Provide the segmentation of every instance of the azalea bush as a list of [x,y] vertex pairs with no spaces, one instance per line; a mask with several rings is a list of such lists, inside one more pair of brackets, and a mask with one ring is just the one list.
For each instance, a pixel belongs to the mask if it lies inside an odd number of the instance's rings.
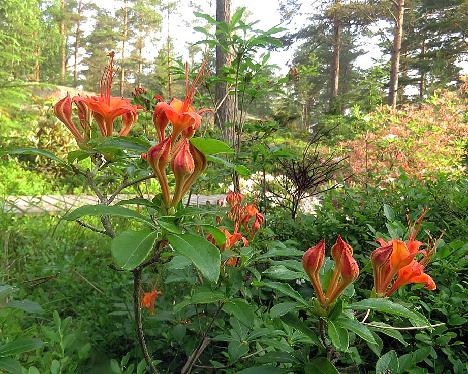
[[[272,226],[258,203],[238,190],[228,191],[216,204],[200,207],[190,206],[190,197],[197,182],[207,170],[227,165],[236,171],[236,165],[226,158],[235,151],[220,140],[199,136],[212,109],[197,109],[194,96],[201,88],[208,67],[203,62],[191,83],[189,67],[185,65],[185,98],[169,100],[137,88],[134,100],[111,96],[114,54],[110,53],[101,81],[99,96],[66,96],[53,105],[54,113],[76,139],[76,147],[64,158],[44,149],[10,148],[2,153],[9,156],[30,155],[46,157],[80,180],[97,196],[100,204],[83,206],[64,214],[63,221],[76,222],[75,229],[104,237],[91,248],[88,236],[77,235],[63,243],[71,252],[61,258],[67,264],[51,278],[72,272],[97,293],[83,301],[88,307],[63,305],[35,335],[42,335],[46,343],[23,336],[20,328],[0,346],[0,369],[12,372],[22,372],[21,364],[31,371],[72,372],[100,366],[92,361],[89,342],[74,329],[70,313],[92,313],[89,319],[98,318],[100,322],[87,328],[118,326],[112,334],[92,334],[108,351],[117,350],[121,357],[110,359],[109,366],[113,372],[228,372],[259,373],[268,371],[281,373],[350,372],[374,370],[379,373],[412,371],[424,353],[435,360],[438,352],[428,350],[406,353],[394,344],[408,345],[404,336],[438,334],[442,344],[460,336],[444,334],[445,320],[429,306],[422,309],[410,301],[426,293],[437,292],[438,280],[432,273],[431,265],[444,247],[441,237],[421,232],[427,212],[424,206],[409,211],[406,225],[393,219],[384,233],[371,225],[363,229],[372,233],[364,239],[353,235],[347,220],[323,220],[323,230],[300,237],[294,223],[289,232],[275,233],[280,226],[271,215]],[[11,302],[13,288],[5,283],[0,290],[0,313],[9,313],[12,308],[40,314],[42,308],[34,303]],[[443,352],[455,372],[462,372],[463,364],[456,357],[457,350],[447,350]],[[330,218],[340,209],[339,202],[324,202],[321,214]],[[90,280],[76,268],[77,263],[95,268],[95,280]],[[30,362],[21,354],[40,349],[44,362]],[[100,278],[115,286],[111,298],[95,283]],[[81,297],[81,286],[68,287],[62,284],[62,293]],[[151,115],[152,129],[138,127],[139,116]],[[383,212],[374,213],[374,223],[393,214],[386,205]],[[134,186],[137,196],[118,198],[122,192]],[[436,370],[437,363],[425,358],[424,367]],[[360,214],[356,207],[349,212],[349,222]],[[461,314],[453,320],[459,324],[464,318]],[[417,284],[419,288],[408,290],[410,284]],[[6,225],[14,233],[14,222]],[[30,343],[20,350],[22,340]],[[14,263],[2,270],[7,274]],[[21,240],[21,235],[14,235],[14,241]],[[296,236],[302,243],[290,240]],[[439,300],[441,311],[446,306]]]

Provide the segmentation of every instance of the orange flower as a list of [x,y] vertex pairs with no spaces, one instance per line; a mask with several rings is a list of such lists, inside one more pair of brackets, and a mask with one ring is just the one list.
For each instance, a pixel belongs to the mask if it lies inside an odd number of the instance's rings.
[[[226,242],[220,248],[221,251],[229,250],[234,247],[237,242],[241,240],[243,242],[243,246],[246,247],[248,244],[248,240],[244,237],[243,237],[242,233],[238,232],[236,227],[232,235],[228,230],[224,229],[226,228],[221,228],[221,231],[225,234],[226,238]],[[231,257],[225,261],[225,264],[229,266],[236,266],[239,264],[239,260],[241,260],[237,257]]]
[[100,82],[100,96],[75,97],[73,101],[78,101],[84,103],[92,112],[92,114],[99,126],[102,136],[112,136],[114,120],[119,116],[123,116],[123,125],[119,133],[120,136],[126,136],[135,123],[138,117],[138,110],[142,107],[132,105],[129,99],[111,96],[111,89],[113,77],[113,65],[114,52],[109,53],[110,61],[104,72]]
[[399,288],[405,285],[413,283],[423,283],[427,290],[436,290],[436,285],[432,278],[428,274],[424,273],[424,266],[420,263],[414,260],[410,264],[400,269],[397,277],[391,288],[386,292],[386,296],[390,296]]
[[[435,252],[435,245],[429,250],[420,250],[420,246],[425,244],[415,239],[419,232],[422,220],[428,209],[424,209],[422,213],[414,224],[410,224],[408,239],[406,242],[399,240],[392,240],[388,242],[380,238],[376,240],[382,246],[374,250],[371,256],[371,260],[374,276],[374,291],[379,296],[389,296],[395,292],[398,288],[411,283],[426,283],[426,289],[434,290],[436,286],[433,280],[428,275],[424,273],[424,267],[429,263],[431,258]],[[422,254],[423,258],[418,262],[415,258],[417,254]],[[392,281],[397,274],[397,278],[392,286]]]
[[64,123],[73,135],[78,143],[84,142],[84,136],[80,132],[74,123],[72,119],[72,101],[68,93],[67,93],[66,97],[60,100],[53,106],[54,112],[57,118],[63,123]]
[[158,297],[162,294],[161,292],[154,289],[153,288],[151,292],[145,292],[141,300],[141,306],[144,308],[148,309],[152,315],[155,313],[154,307],[156,298]]
[[181,133],[184,138],[190,138],[201,125],[201,114],[207,111],[211,111],[211,109],[203,109],[196,111],[192,104],[196,93],[202,82],[205,72],[206,60],[201,65],[198,75],[190,87],[188,81],[188,64],[185,64],[185,81],[186,95],[184,101],[174,98],[168,103],[164,102],[160,96],[154,96],[161,101],[155,106],[153,114],[153,122],[160,140],[165,139],[165,129],[170,121],[173,127],[171,138],[173,143]]

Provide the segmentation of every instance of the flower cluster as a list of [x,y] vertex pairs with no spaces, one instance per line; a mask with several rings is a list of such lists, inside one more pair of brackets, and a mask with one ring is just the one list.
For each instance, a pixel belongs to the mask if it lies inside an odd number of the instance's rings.
[[[233,223],[234,229],[232,235],[226,228],[222,227],[220,228],[226,238],[226,242],[219,248],[223,252],[226,250],[231,250],[237,243],[242,242],[244,248],[247,246],[249,242],[242,231],[242,229],[249,238],[253,239],[256,233],[257,233],[264,221],[264,216],[258,210],[254,204],[249,204],[243,205],[243,195],[239,192],[229,191],[225,199],[230,208],[229,212],[227,214],[227,218]],[[226,260],[225,264],[229,266],[237,266],[239,263],[239,257],[232,257]],[[215,242],[213,237],[209,234],[208,239],[213,243]],[[220,224],[222,220],[219,216],[216,223]]]
[[[93,117],[98,125],[101,135],[105,137],[113,136],[114,130],[114,122],[117,117],[122,116],[122,125],[118,136],[127,136],[138,119],[138,111],[141,107],[131,104],[129,99],[118,97],[114,97],[110,95],[113,77],[113,65],[114,51],[109,54],[109,62],[104,72],[100,82],[100,96],[74,96],[72,99],[69,94],[55,104],[53,108],[56,116],[60,121],[64,123],[71,132],[79,145],[85,144],[90,139],[91,133],[91,117]],[[72,116],[72,103],[76,105],[79,122],[79,126],[75,125]]]
[[[159,138],[159,143],[152,147],[142,157],[148,161],[160,183],[164,202],[167,208],[175,207],[202,172],[206,169],[207,161],[203,153],[191,144],[189,140],[201,124],[201,114],[211,109],[195,110],[191,103],[204,75],[205,62],[203,63],[195,80],[189,88],[188,79],[188,65],[185,66],[186,97],[184,101],[174,98],[168,103],[164,102],[160,96],[156,97],[161,101],[156,104],[153,114],[153,122]],[[173,195],[170,194],[167,178],[166,168],[169,163],[175,178],[175,189]],[[167,127],[170,122],[173,130],[170,134],[166,134]]]
[[325,251],[325,240],[321,241],[315,246],[308,249],[303,256],[303,266],[311,281],[321,305],[325,307],[332,305],[347,286],[356,280],[359,275],[359,268],[357,263],[353,257],[353,248],[340,237],[339,235],[331,250],[332,257],[335,263],[332,276],[325,294],[320,280],[319,273],[324,263]]
[[[425,250],[420,250],[420,247],[425,244],[415,239],[420,230],[421,223],[427,210],[424,210],[418,219],[410,226],[408,238],[406,242],[399,240],[392,240],[388,242],[380,238],[377,240],[381,246],[372,252],[371,259],[374,276],[374,291],[377,296],[391,296],[398,288],[411,283],[420,283],[424,284],[426,289],[431,290],[436,289],[435,281],[423,271],[436,251],[434,245]],[[419,262],[416,258],[418,254],[422,254],[422,258]]]

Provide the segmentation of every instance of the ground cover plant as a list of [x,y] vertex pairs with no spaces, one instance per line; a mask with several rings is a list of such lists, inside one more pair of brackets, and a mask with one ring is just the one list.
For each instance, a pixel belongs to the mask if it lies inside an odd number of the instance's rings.
[[[169,29],[167,44],[156,59],[158,71],[149,71],[142,51],[148,41],[144,35],[158,29],[162,17],[155,9],[160,5],[170,26],[174,10],[171,4],[126,1],[114,15],[122,20],[120,34],[109,12],[86,1],[54,3],[30,1],[30,8],[9,0],[0,9],[8,22],[0,24],[0,45],[23,40],[21,47],[0,51],[0,76],[7,84],[0,84],[0,196],[61,194],[94,195],[98,203],[88,203],[51,215],[17,215],[0,208],[0,372],[28,374],[45,373],[260,373],[465,373],[468,369],[466,346],[467,325],[468,183],[466,177],[466,79],[454,83],[459,44],[451,38],[451,49],[442,49],[427,35],[419,57],[420,40],[415,36],[437,26],[443,39],[460,33],[448,27],[451,10],[424,2],[407,4],[378,2],[322,2],[323,17],[309,17],[310,25],[296,32],[276,26],[262,31],[243,7],[229,15],[229,1],[218,1],[216,19],[198,7],[194,30],[203,38],[191,46],[190,64],[174,57]],[[410,87],[412,70],[419,71],[419,98],[408,98],[398,86],[398,61],[393,48],[388,78],[385,63],[363,72],[354,69],[355,33],[365,34],[371,20],[396,26],[387,35],[397,38],[405,25],[401,83]],[[270,53],[301,38],[305,41],[297,50],[287,75],[276,77]],[[57,88],[43,83],[24,88],[29,74],[74,85],[76,89]],[[74,41],[73,75],[67,76],[67,32]],[[281,2],[282,17],[287,25],[298,3]],[[423,22],[432,8],[444,26]],[[389,105],[383,105],[383,82],[389,78]],[[82,27],[94,11],[96,24],[91,31]],[[39,21],[32,36],[21,22]],[[440,68],[442,52],[453,65]],[[95,93],[76,88],[81,81],[87,89],[99,88]],[[403,13],[412,21],[406,25],[398,22]],[[86,48],[88,55],[79,63],[80,48]],[[451,4],[462,13],[462,4]],[[50,45],[42,42],[48,32]],[[205,197],[208,204],[195,203]]]

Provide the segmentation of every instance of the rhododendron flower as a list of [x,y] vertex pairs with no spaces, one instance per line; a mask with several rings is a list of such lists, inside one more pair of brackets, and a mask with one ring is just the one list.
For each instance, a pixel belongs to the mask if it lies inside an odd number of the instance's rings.
[[161,96],[155,96],[160,102],[156,104],[153,114],[153,123],[156,129],[160,141],[165,138],[165,129],[170,121],[173,127],[171,137],[173,143],[181,133],[184,138],[190,138],[200,126],[202,118],[200,114],[213,110],[205,108],[197,111],[192,105],[196,92],[203,82],[205,72],[206,60],[201,65],[198,75],[190,87],[188,81],[188,64],[185,64],[185,87],[186,95],[184,101],[174,98],[168,103],[164,102]]
[[[238,232],[236,227],[232,235],[228,230],[227,230],[223,228],[221,230],[225,234],[226,238],[226,242],[220,247],[221,251],[229,250],[233,248],[237,242],[242,241],[244,247],[248,246],[248,240],[241,234],[243,233]],[[239,263],[239,258],[237,257],[232,257],[228,259],[227,259],[225,263],[226,265],[231,266],[237,266]]]
[[150,314],[154,314],[155,312],[154,308],[155,306],[155,302],[156,298],[160,296],[162,294],[161,292],[154,289],[152,289],[152,291],[144,293],[142,298],[141,301],[141,306],[144,308],[149,310]]
[[305,270],[308,275],[315,290],[319,301],[323,306],[327,307],[334,303],[339,296],[347,286],[356,280],[359,275],[359,268],[355,260],[352,255],[353,251],[351,246],[342,240],[340,234],[332,248],[332,254],[335,264],[329,285],[324,295],[319,276],[319,272],[323,265],[325,252],[325,244],[324,240],[320,241],[317,245],[308,249],[303,256],[303,265]]
[[139,106],[132,105],[129,99],[111,96],[111,89],[113,78],[113,64],[114,52],[109,53],[109,63],[104,72],[100,82],[100,96],[78,97],[76,99],[84,103],[92,112],[92,114],[99,126],[102,136],[113,136],[113,125],[116,118],[122,115],[123,119],[123,124],[119,134],[121,137],[127,135],[135,123],[138,117],[138,112]]
[[[90,137],[90,129],[91,116],[95,119],[99,127],[102,136],[112,136],[114,122],[117,117],[122,116],[122,126],[118,136],[127,136],[131,129],[138,119],[138,111],[142,107],[131,104],[130,100],[118,97],[112,97],[110,93],[113,76],[113,64],[114,52],[109,53],[109,63],[104,72],[100,82],[100,96],[76,96],[71,99],[69,95],[57,102],[54,106],[54,112],[57,118],[64,123],[74,136],[78,144],[85,143]],[[72,102],[77,107],[77,111],[80,124],[80,129],[75,125],[72,118]]]
[[[435,252],[435,244],[430,250],[420,250],[420,247],[425,243],[415,240],[420,230],[420,225],[427,210],[424,210],[420,216],[410,228],[407,242],[399,240],[392,240],[388,242],[380,238],[377,240],[381,246],[372,252],[371,260],[374,276],[374,290],[377,296],[389,296],[395,292],[398,288],[411,283],[424,283],[427,290],[434,290],[436,287],[435,283],[430,276],[424,273],[424,269]],[[423,258],[418,262],[415,258],[418,254],[422,254]],[[396,275],[397,277],[393,285],[392,282]]]

